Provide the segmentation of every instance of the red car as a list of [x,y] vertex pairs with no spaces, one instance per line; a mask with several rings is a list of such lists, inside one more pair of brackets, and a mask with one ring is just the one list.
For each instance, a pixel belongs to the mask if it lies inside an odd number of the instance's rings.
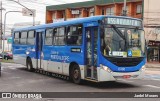
[[13,59],[13,54],[8,52],[4,52],[0,54],[0,56],[7,60],[9,59]]

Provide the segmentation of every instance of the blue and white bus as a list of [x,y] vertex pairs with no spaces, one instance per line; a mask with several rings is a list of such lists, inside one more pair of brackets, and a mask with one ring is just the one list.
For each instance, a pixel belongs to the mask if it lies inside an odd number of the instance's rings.
[[122,16],[92,16],[94,17],[80,18],[63,22],[59,22],[24,28],[16,29],[13,32],[13,54],[14,62],[19,63],[25,65],[29,71],[36,70],[40,70],[44,71],[63,75],[68,76],[72,79],[74,83],[80,83],[84,80],[87,80],[95,82],[112,81],[124,79],[139,79],[143,78],[144,74],[146,58],[145,55],[145,37],[143,27],[142,20],[134,18]]

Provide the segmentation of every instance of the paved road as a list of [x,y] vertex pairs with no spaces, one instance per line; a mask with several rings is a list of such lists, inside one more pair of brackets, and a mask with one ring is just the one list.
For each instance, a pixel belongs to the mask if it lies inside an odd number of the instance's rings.
[[[82,85],[78,85],[70,82],[71,81],[65,80],[61,80],[63,79],[48,76],[37,73],[28,72],[24,67],[23,69],[24,66],[17,64],[3,63],[2,66],[2,73],[0,79],[0,92],[160,92],[160,70],[158,69],[147,69],[145,77],[143,80],[126,80],[114,82],[107,82],[101,83],[95,84],[97,83],[86,82]],[[53,99],[57,101],[63,100],[68,101],[75,101],[75,99]],[[158,99],[148,99],[152,101],[158,101]],[[147,100],[141,99],[138,100],[141,101],[145,101]],[[8,101],[8,99],[3,99],[4,101]],[[96,99],[92,99],[92,101],[97,101]],[[48,99],[43,99],[44,101],[48,101],[47,100]],[[87,101],[91,101],[91,99],[87,99]],[[19,98],[18,100],[14,100],[17,101],[21,101]],[[77,99],[76,100],[82,101],[83,100]],[[100,99],[105,101],[107,100],[105,99]],[[131,98],[127,100],[130,101],[131,101]],[[117,99],[112,99],[113,101],[115,100],[116,101]],[[123,99],[119,99],[121,101],[121,100],[124,101]],[[49,101],[53,101],[54,100],[48,100]],[[10,100],[13,101],[14,99]]]

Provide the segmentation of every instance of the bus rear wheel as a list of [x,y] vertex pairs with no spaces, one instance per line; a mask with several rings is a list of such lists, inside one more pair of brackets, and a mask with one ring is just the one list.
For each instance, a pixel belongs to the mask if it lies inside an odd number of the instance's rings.
[[27,59],[27,70],[32,72],[33,71],[34,71],[31,59]]
[[80,70],[79,66],[76,64],[74,64],[72,68],[71,75],[72,81],[77,84],[81,84],[82,83]]

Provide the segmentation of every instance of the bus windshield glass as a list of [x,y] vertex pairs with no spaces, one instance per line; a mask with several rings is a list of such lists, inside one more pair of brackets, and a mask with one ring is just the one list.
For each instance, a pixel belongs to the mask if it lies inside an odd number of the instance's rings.
[[145,49],[145,45],[144,32],[141,28],[135,27],[131,26],[133,27],[117,25],[111,24],[113,25],[104,25],[103,30],[104,30],[101,44],[102,48],[101,50],[102,50],[103,55],[110,57],[143,57],[144,55]]

